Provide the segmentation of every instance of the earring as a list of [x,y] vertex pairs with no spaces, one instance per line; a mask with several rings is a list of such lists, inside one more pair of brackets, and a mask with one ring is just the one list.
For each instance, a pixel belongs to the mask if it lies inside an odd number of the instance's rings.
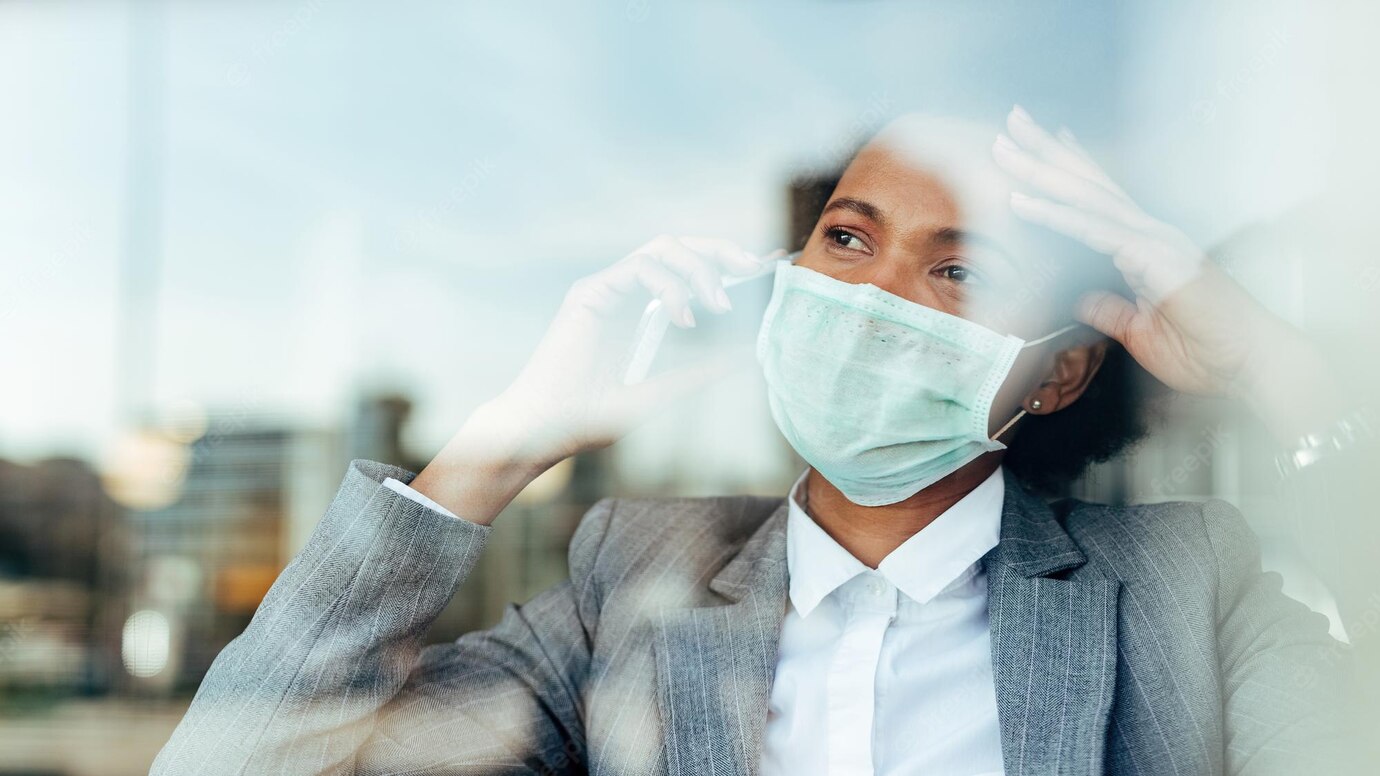
[[1035,399],[1031,401],[1030,407],[1032,412],[1040,410],[1042,406],[1042,402],[1038,399]]

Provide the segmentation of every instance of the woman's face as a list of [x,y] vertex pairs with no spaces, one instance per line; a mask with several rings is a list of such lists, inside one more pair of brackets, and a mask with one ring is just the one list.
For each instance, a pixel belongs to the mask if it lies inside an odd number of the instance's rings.
[[[796,263],[848,283],[869,283],[907,300],[979,323],[993,330],[1031,341],[1071,322],[1068,310],[1054,306],[1056,275],[1049,260],[1037,261],[1028,230],[1009,210],[1010,185],[984,152],[980,157],[971,144],[930,150],[934,164],[927,164],[925,153],[877,141],[863,149],[847,168]],[[1077,345],[1077,337],[1070,336],[1024,350],[993,405],[989,426],[994,432],[1061,369],[1058,357],[1062,349]],[[1055,410],[1059,406],[1041,397],[1042,406]],[[1095,373],[1099,357],[1085,360]],[[1063,407],[1078,397],[1066,397]]]
[[850,164],[826,206],[797,263],[845,282],[869,283],[908,300],[977,322],[996,331],[1033,339],[1064,323],[1043,300],[1048,295],[1028,293],[1040,278],[1040,268],[1021,247],[1021,233],[1028,228],[1018,222],[1007,205],[1010,188],[991,178],[961,188],[944,179],[944,172],[923,168],[912,157],[876,142],[860,152]]

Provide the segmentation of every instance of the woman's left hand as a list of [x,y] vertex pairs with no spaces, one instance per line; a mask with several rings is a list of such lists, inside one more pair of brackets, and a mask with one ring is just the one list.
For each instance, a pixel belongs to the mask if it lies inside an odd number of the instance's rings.
[[[1112,180],[1065,129],[1052,136],[1017,105],[1007,118],[1009,136],[999,135],[992,153],[1001,168],[1047,198],[1012,193],[1011,205],[1019,217],[1077,239],[1097,251],[1110,255],[1135,296],[1134,302],[1107,290],[1086,294],[1077,306],[1079,320],[1121,343],[1143,368],[1173,389],[1194,395],[1239,397],[1265,413],[1277,400],[1279,377],[1320,369],[1322,358],[1302,334],[1269,311],[1205,257],[1204,253],[1182,232],[1146,214]],[[1265,418],[1274,426],[1288,425],[1287,421]]]

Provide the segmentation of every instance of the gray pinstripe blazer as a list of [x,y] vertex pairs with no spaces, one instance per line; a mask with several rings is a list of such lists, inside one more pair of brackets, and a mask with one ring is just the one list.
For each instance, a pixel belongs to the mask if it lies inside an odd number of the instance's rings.
[[[306,547],[278,579],[246,631],[219,655],[185,717],[152,767],[156,774],[384,774],[440,773],[747,774],[757,769],[779,628],[787,601],[784,504],[781,499],[738,498],[599,502],[583,520],[570,549],[571,580],[510,611],[494,629],[421,650],[421,639],[483,547],[489,529],[430,511],[379,484],[390,475],[408,482],[409,472],[357,461]],[[1346,648],[1328,637],[1326,620],[1281,594],[1278,576],[1261,573],[1253,538],[1236,511],[1220,503],[1114,508],[1076,503],[1048,506],[1008,479],[1000,542],[987,556],[993,661],[1005,766],[1007,774],[1095,774],[1336,773],[1333,690],[1349,659]]]

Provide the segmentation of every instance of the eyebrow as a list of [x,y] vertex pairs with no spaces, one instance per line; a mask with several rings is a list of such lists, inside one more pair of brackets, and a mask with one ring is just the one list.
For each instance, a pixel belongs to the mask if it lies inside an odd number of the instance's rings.
[[987,249],[1000,254],[1007,259],[1011,259],[1011,254],[1001,243],[983,234],[956,228],[945,228],[937,231],[933,238],[934,242],[944,245],[952,245],[963,244]]
[[852,211],[875,222],[882,227],[887,226],[887,220],[880,208],[866,201],[849,197],[842,197],[830,201],[823,212],[828,212],[839,209]]
[[[987,249],[999,254],[1008,260],[1012,260],[1012,254],[998,241],[980,233],[953,227],[946,227],[937,231],[931,241],[941,245],[969,245]],[[851,197],[840,197],[829,202],[822,212],[827,213],[834,210],[846,210],[854,212],[875,222],[884,229],[888,223],[887,218],[877,206],[867,201]]]

